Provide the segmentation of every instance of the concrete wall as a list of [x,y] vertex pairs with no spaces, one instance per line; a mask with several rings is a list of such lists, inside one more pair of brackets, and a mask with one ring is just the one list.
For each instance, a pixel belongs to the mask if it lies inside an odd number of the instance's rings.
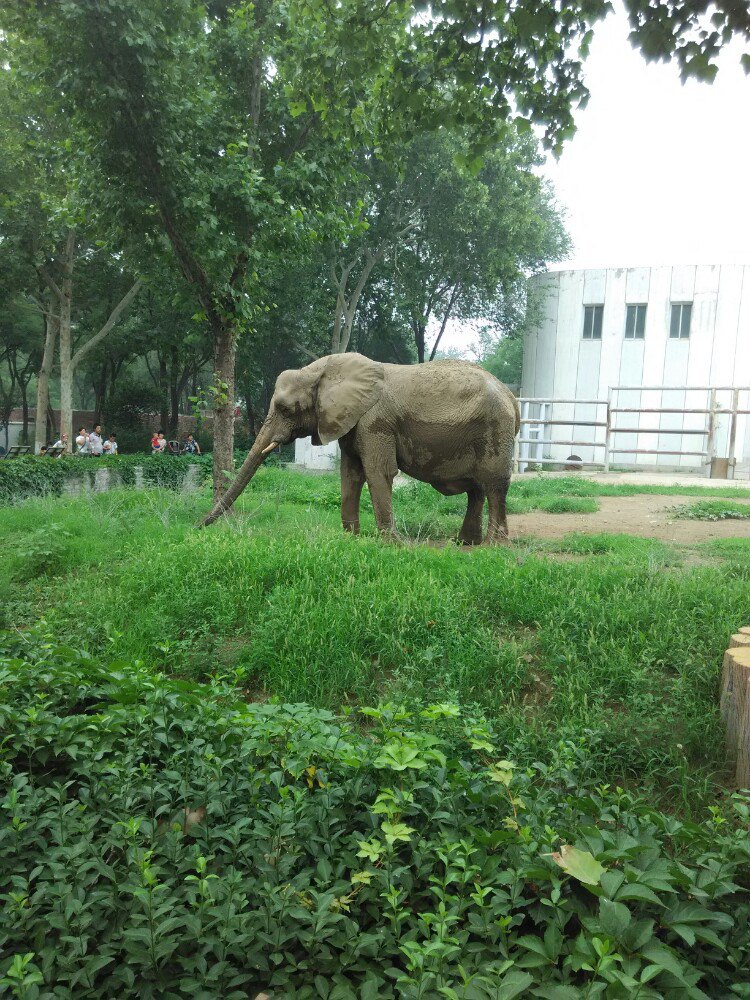
[[[521,396],[606,400],[612,386],[634,386],[614,393],[613,406],[705,408],[708,404],[708,391],[687,391],[686,386],[750,386],[750,266],[707,265],[599,270],[560,271],[536,277],[533,285],[539,304],[539,321],[525,339]],[[705,439],[698,434],[617,434],[614,447],[695,451],[705,450]],[[707,422],[702,414],[617,414],[614,426],[667,429],[701,429]],[[702,459],[676,456],[630,455],[614,452],[611,457],[612,465],[639,465],[699,470]],[[693,303],[689,339],[669,338],[671,303]],[[627,304],[647,304],[644,339],[625,339]],[[552,418],[603,419],[604,409],[579,403],[555,405]],[[603,305],[602,340],[583,340],[584,306]],[[562,460],[574,451],[586,461],[602,460],[604,449],[548,445],[544,455]],[[747,463],[750,452],[750,423],[742,415],[738,420],[735,454],[739,466]],[[546,436],[576,441],[592,440],[593,428],[556,426],[547,429]],[[719,419],[716,455],[727,455],[729,419]],[[723,389],[716,398],[720,405],[729,406],[731,393]],[[740,394],[740,408],[750,408],[750,391]],[[668,386],[671,390],[653,391],[645,386]],[[595,439],[603,442],[604,432],[600,428]]]
[[337,468],[340,457],[338,443],[334,442],[324,446],[313,446],[310,437],[295,440],[295,465],[305,468],[326,471],[330,471]]

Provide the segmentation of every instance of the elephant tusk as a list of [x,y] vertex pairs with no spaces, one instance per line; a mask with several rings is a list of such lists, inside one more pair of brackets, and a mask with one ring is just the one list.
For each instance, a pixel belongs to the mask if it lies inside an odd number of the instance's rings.
[[261,455],[265,456],[267,454],[273,450],[278,446],[278,442],[272,441],[266,448],[262,450]]

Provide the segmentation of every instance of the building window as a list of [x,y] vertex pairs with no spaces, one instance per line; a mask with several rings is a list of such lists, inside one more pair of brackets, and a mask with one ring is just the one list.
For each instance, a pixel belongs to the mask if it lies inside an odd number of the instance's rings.
[[603,312],[603,305],[586,305],[584,309],[583,339],[588,339],[601,340],[602,336]]
[[673,339],[688,339],[690,335],[690,329],[692,309],[692,303],[671,303],[671,312],[669,336]]
[[636,304],[627,306],[625,337],[627,339],[644,339],[645,335],[645,325],[647,304]]

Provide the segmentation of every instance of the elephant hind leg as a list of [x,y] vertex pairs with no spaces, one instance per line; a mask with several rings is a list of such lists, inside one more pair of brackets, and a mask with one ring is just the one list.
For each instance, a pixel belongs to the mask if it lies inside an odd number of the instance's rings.
[[467,490],[468,497],[467,510],[458,538],[463,545],[479,545],[482,540],[482,520],[485,496],[484,490],[477,485]]
[[500,479],[486,488],[489,514],[487,534],[483,544],[488,545],[498,544],[508,540],[508,532],[506,510],[506,499],[511,477],[507,476]]

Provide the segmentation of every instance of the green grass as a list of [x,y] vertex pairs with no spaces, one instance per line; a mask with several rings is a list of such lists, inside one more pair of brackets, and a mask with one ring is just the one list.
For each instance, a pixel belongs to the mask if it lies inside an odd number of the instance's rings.
[[678,505],[666,509],[674,518],[713,521],[732,519],[741,520],[750,518],[750,503],[742,504],[725,500],[701,500],[694,503]]
[[[24,626],[45,617],[61,640],[116,659],[139,660],[156,669],[202,681],[216,675],[238,686],[249,699],[279,698],[330,708],[391,699],[413,704],[452,699],[488,714],[507,744],[529,761],[549,755],[560,739],[585,740],[603,780],[653,784],[687,804],[725,766],[716,702],[721,659],[729,635],[750,618],[750,549],[743,539],[697,547],[709,565],[691,565],[683,550],[651,540],[615,535],[572,534],[560,541],[529,542],[488,550],[385,545],[376,537],[369,502],[364,504],[362,537],[345,536],[339,526],[337,479],[265,469],[239,504],[243,513],[199,532],[192,527],[208,505],[208,496],[157,490],[31,501],[4,511],[0,537],[5,553],[4,625]],[[463,498],[444,498],[422,484],[412,483],[396,491],[396,521],[412,540],[453,537],[463,517]],[[562,478],[514,484],[514,503],[552,506],[577,499],[565,491],[586,489],[583,480]]]
[[[676,484],[667,486],[642,482],[612,483],[597,479],[588,479],[577,476],[566,476],[538,474],[516,479],[511,486],[511,493],[531,497],[542,495],[606,496],[659,495],[671,495],[709,497],[725,497],[750,499],[750,490],[743,487],[721,486],[714,487]],[[679,476],[675,474],[675,480],[679,480]]]

